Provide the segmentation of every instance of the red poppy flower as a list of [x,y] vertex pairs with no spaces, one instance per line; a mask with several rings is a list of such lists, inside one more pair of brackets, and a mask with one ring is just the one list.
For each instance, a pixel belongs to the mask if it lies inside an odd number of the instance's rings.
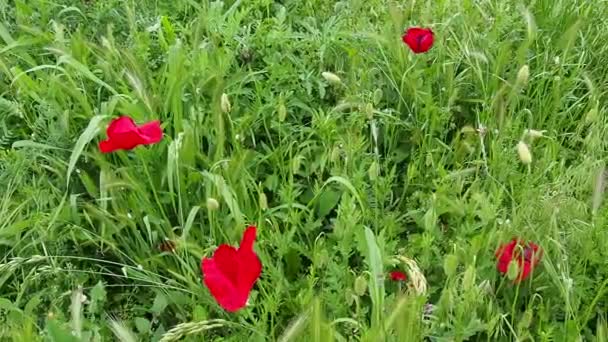
[[542,249],[532,241],[524,244],[522,240],[515,238],[508,243],[501,245],[495,254],[497,258],[497,268],[500,273],[505,274],[507,273],[511,261],[515,260],[518,265],[519,273],[514,282],[518,283],[528,278],[532,271],[538,264],[543,253]]
[[421,28],[417,27],[413,27],[408,29],[402,37],[403,42],[416,54],[421,53],[427,52],[432,46],[434,42],[434,34],[431,29]]
[[107,139],[99,143],[99,147],[102,153],[108,153],[120,150],[130,150],[140,145],[147,145],[156,143],[162,140],[163,133],[159,121],[154,121],[138,126],[134,123],[133,119],[127,116],[121,116],[110,123],[107,129]]
[[400,271],[392,271],[391,273],[390,271],[390,276],[391,280],[396,281],[406,281],[407,279],[407,275],[404,273]]
[[219,245],[212,258],[203,258],[201,264],[201,270],[203,274],[204,283],[220,306],[230,312],[234,312],[242,308],[246,305],[250,292],[261,273],[262,265],[253,248],[256,236],[256,226],[249,226],[245,231],[242,240],[238,249],[226,244]]

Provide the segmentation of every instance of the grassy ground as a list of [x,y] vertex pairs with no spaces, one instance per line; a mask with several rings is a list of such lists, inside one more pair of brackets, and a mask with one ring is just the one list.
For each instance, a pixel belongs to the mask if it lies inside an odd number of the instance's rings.
[[[122,341],[225,340],[329,341],[334,340],[465,341],[607,341],[608,280],[608,211],[602,203],[603,167],[607,149],[608,7],[605,0],[403,1],[254,0],[240,1],[0,0],[0,336],[6,341]],[[222,243],[237,244],[247,223],[259,225],[257,251],[264,266],[247,308],[231,315],[218,306],[201,282],[200,261]],[[123,113],[139,122],[160,119],[166,134],[161,144],[105,155],[96,148],[108,122]],[[517,286],[496,271],[495,249],[515,236],[538,243],[545,253],[532,277]],[[414,55],[401,41],[401,33],[409,26],[432,27],[437,41],[429,53]],[[532,163],[524,165],[515,150],[526,129],[545,130],[541,138],[522,137],[530,145]],[[382,277],[395,268],[409,273],[407,283],[395,283]],[[320,74],[328,71],[340,76],[341,84],[330,84]],[[226,93],[233,109],[223,114],[219,98]],[[436,305],[431,316],[421,320],[424,303]],[[219,210],[206,207],[210,197],[219,201]],[[165,251],[168,238],[175,246],[175,252]]]

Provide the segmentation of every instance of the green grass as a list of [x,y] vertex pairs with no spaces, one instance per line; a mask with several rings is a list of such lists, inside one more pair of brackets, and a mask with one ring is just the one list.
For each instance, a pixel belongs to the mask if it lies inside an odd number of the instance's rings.
[[[608,252],[607,207],[602,201],[604,167],[608,143],[608,7],[605,0],[403,1],[254,0],[214,2],[186,0],[0,0],[0,339],[10,341],[173,341],[178,340],[385,341],[608,341]],[[201,282],[200,261],[222,243],[236,244],[246,224],[259,225],[257,249],[264,268],[246,309],[231,315],[221,310]],[[159,118],[166,134],[161,144],[103,156],[96,147],[110,119],[126,113],[139,123]],[[541,245],[545,256],[531,278],[517,286],[496,271],[495,250],[516,235]],[[432,27],[436,44],[427,54],[413,55],[400,39],[408,26]],[[515,149],[526,129],[545,130],[543,137],[529,141],[533,163],[524,166]],[[382,279],[393,268],[409,272],[410,280],[402,285]],[[176,253],[160,252],[165,238],[176,242]],[[341,77],[341,84],[329,84],[321,74],[329,71]],[[221,94],[227,94],[232,108],[228,114],[221,110]],[[421,320],[426,303],[436,305],[431,318]],[[219,201],[219,210],[207,209],[208,198]],[[517,78],[523,66],[529,66],[529,79]]]

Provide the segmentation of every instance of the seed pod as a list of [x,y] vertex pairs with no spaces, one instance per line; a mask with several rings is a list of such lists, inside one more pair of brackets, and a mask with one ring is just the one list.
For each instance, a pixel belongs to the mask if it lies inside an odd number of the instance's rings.
[[207,198],[206,203],[207,209],[210,211],[214,211],[218,209],[219,209],[219,203],[215,198],[209,197],[211,198]]
[[528,84],[529,74],[529,66],[527,65],[523,65],[518,72],[516,82],[517,85],[522,88],[526,86]]
[[357,296],[363,296],[367,290],[367,281],[364,276],[359,276],[355,279],[354,286],[354,291]]

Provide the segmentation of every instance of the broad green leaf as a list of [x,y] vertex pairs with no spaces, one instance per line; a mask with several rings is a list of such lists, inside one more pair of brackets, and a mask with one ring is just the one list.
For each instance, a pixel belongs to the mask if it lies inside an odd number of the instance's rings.
[[134,320],[135,326],[138,332],[142,334],[146,334],[151,333],[151,325],[150,321],[144,318],[140,317],[136,317]]

